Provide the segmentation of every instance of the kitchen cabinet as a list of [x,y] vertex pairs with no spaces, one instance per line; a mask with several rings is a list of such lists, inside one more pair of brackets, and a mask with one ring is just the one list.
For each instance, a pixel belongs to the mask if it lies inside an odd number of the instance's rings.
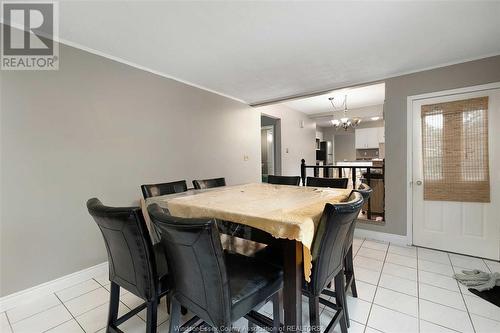
[[355,149],[364,149],[379,148],[379,132],[378,128],[364,128],[360,129],[355,129]]
[[383,127],[379,127],[377,128],[378,132],[378,142],[381,143],[385,143],[385,128]]

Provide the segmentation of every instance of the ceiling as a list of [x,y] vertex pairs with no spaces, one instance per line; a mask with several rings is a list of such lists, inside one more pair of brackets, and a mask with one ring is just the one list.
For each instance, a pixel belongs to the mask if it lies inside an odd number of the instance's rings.
[[102,54],[159,74],[177,79],[252,104],[313,92],[324,91],[439,66],[500,54],[500,2],[310,2],[172,2],[60,1],[60,37],[63,42]]
[[309,115],[311,116],[324,114],[325,113],[331,114],[334,110],[329,98],[333,96],[334,100],[335,111],[342,113],[343,111],[343,102],[347,97],[347,106],[349,110],[363,108],[370,106],[383,105],[385,98],[385,83],[378,83],[378,84],[335,90],[324,94],[292,100],[281,103],[286,106]]

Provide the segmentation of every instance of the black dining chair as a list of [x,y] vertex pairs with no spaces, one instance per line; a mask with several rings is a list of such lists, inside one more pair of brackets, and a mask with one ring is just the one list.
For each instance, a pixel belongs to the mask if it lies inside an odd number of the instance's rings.
[[[311,329],[318,329],[320,324],[319,314],[319,302],[335,311],[335,314],[324,332],[329,332],[331,328],[340,323],[342,333],[347,333],[347,320],[345,314],[346,295],[344,277],[344,250],[350,228],[360,212],[363,202],[362,195],[354,191],[349,197],[348,201],[335,204],[326,204],[317,229],[311,250],[312,260],[311,282],[304,284],[303,293],[309,297],[309,312]],[[335,304],[321,297],[322,294],[335,297]],[[335,292],[325,288],[334,279]]]
[[348,184],[348,178],[331,178],[311,177],[307,177],[306,180],[306,186],[317,187],[322,187],[337,188],[346,189]]
[[[152,204],[148,208],[149,214],[161,233],[161,243],[167,256],[169,267],[172,277],[172,305],[170,321],[170,333],[180,332],[180,305],[184,306],[210,326],[222,332],[226,330],[231,331],[232,323],[245,316],[262,306],[268,301],[272,299],[274,317],[272,322],[273,330],[277,332],[280,327],[279,311],[280,305],[278,294],[283,284],[283,274],[282,269],[276,266],[260,262],[254,258],[223,251],[219,233],[215,220],[207,218],[203,219],[188,219],[173,217],[156,204]],[[268,325],[259,321],[257,325]]]
[[144,199],[152,197],[183,192],[187,191],[187,185],[186,180],[180,180],[182,181],[177,181],[165,183],[153,184],[147,184],[141,185],[141,189],[143,194]]
[[266,181],[270,184],[283,185],[290,185],[299,186],[300,184],[300,176],[281,176],[269,175],[268,177],[268,181]]
[[226,186],[226,183],[225,178],[213,178],[213,179],[193,180],[193,185],[195,189],[206,189],[210,188]]
[[[347,315],[345,282],[344,278],[344,251],[349,236],[349,232],[363,205],[363,199],[360,193],[353,191],[346,202],[334,204],[326,204],[319,222],[311,250],[312,260],[311,282],[303,281],[303,294],[309,297],[309,311],[311,330],[319,331],[319,302],[335,311],[335,314],[325,330],[326,333],[340,322],[342,333],[347,332],[348,319]],[[278,265],[283,262],[281,247],[271,245],[256,253],[255,257],[260,260]],[[319,296],[323,294],[335,298],[335,304]],[[335,286],[335,292],[327,289],[333,279]]]
[[[352,248],[355,228],[357,219],[355,219],[352,224],[350,228],[348,233],[344,251],[344,261],[345,287],[346,292],[351,289],[352,296],[356,298],[358,297],[356,284],[355,277],[353,261],[353,250]],[[356,190],[352,190],[351,193],[357,192],[360,193],[363,199],[363,204],[367,202],[373,190],[366,184],[362,183]],[[349,312],[346,302],[345,304],[345,313],[347,324],[350,327]],[[330,288],[331,286],[331,282],[328,286]]]
[[[154,246],[151,241],[148,230],[141,211],[139,207],[131,207],[117,208],[105,206],[96,198],[87,200],[87,207],[90,214],[94,219],[102,234],[108,255],[109,273],[109,280],[111,281],[109,309],[106,332],[123,332],[117,327],[135,315],[147,307],[146,333],[154,333],[157,329],[157,308],[161,297],[169,293],[169,288],[166,258],[160,244]],[[120,292],[121,287],[145,301],[146,302],[120,317],[118,315]]]

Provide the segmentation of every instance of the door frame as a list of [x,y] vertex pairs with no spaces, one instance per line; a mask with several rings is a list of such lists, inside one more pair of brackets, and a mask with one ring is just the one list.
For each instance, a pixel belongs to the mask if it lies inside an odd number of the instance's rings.
[[276,159],[277,161],[276,154],[276,130],[275,125],[264,125],[266,126],[261,126],[261,130],[272,130],[273,142],[272,141],[273,151],[273,161],[272,159],[273,167],[273,176],[276,172]]
[[485,84],[453,89],[434,92],[409,96],[407,98],[407,110],[406,114],[407,118],[407,180],[406,184],[407,188],[407,234],[406,236],[408,245],[413,245],[413,192],[412,188],[413,182],[413,125],[413,102],[418,100],[438,97],[442,97],[467,93],[500,89],[500,82],[495,82],[493,83]]

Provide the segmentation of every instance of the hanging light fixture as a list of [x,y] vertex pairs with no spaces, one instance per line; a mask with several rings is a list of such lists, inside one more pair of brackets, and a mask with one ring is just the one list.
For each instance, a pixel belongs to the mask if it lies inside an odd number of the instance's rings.
[[339,119],[335,119],[335,112],[338,108],[335,106],[334,101],[335,97],[329,97],[329,101],[331,102],[333,109],[333,117],[332,122],[331,120],[332,125],[335,129],[342,128],[346,131],[350,128],[356,128],[359,124],[361,121],[361,119],[357,118],[350,119],[347,115],[348,108],[347,107],[347,95],[345,95],[343,103],[342,102],[341,107],[343,107],[343,115],[344,116]]

